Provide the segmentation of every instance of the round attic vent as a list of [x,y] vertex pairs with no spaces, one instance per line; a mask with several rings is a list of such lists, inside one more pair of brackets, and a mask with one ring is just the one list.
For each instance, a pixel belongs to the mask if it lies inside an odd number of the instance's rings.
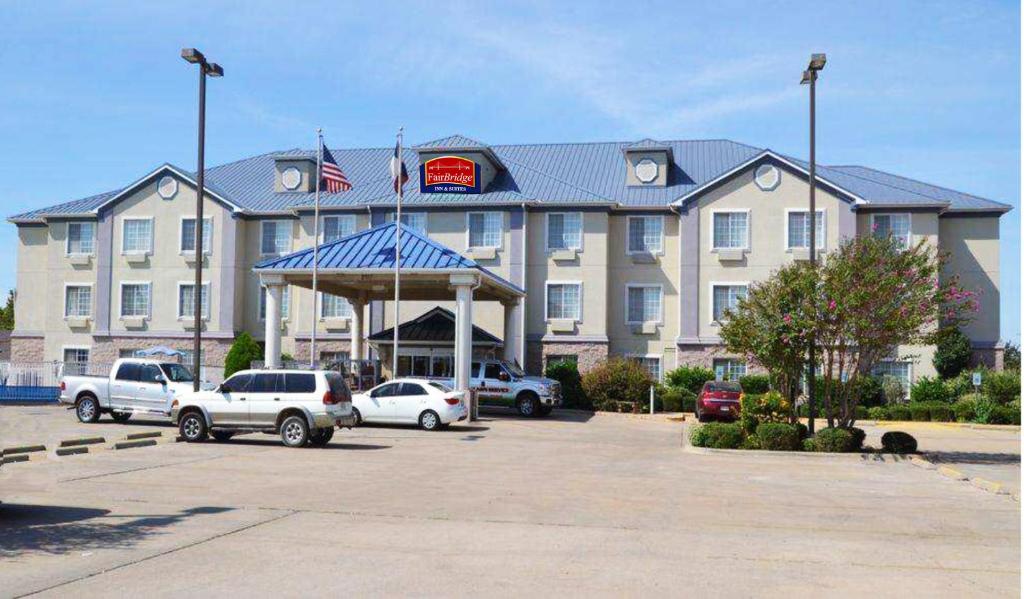
[[289,167],[284,169],[281,176],[282,185],[289,190],[294,190],[298,188],[301,182],[301,172],[295,167]]
[[779,171],[775,166],[766,164],[757,168],[755,174],[755,183],[762,191],[769,191],[773,190],[779,185],[781,176]]
[[658,165],[653,160],[645,158],[641,160],[635,165],[634,170],[637,179],[644,183],[651,183],[658,177]]
[[159,195],[164,199],[168,200],[174,197],[178,190],[178,183],[172,176],[164,176],[159,181],[157,190]]

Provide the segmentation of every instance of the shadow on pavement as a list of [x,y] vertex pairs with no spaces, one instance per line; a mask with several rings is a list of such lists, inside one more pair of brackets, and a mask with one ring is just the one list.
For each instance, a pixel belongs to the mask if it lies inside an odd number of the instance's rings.
[[[268,435],[265,439],[253,438],[235,438],[225,442],[215,442],[207,441],[206,444],[229,446],[235,445],[260,446],[268,447],[273,446],[279,447],[283,450],[293,450],[284,446],[279,437]],[[309,447],[304,449],[327,450],[374,450],[391,449],[391,445],[360,444],[352,443],[339,443],[333,441],[326,446],[317,448]]]
[[963,464],[1010,465],[1020,465],[1022,457],[1018,454],[1008,453],[993,453],[961,451],[925,451],[924,454],[930,458],[944,463]]
[[548,420],[561,422],[580,423],[586,423],[594,417],[594,412],[572,409],[554,409],[549,415],[533,418],[521,416],[514,408],[507,408],[492,406],[482,406],[478,409],[482,417],[477,421],[487,421],[486,416],[493,416],[501,419],[508,418],[528,421],[536,419],[541,421]]
[[64,506],[40,506],[20,504],[0,504],[0,557],[13,557],[29,552],[38,552],[54,554],[113,548],[127,548],[150,536],[163,533],[164,529],[188,518],[199,515],[221,513],[234,509],[219,507],[200,507],[187,509],[175,514],[123,516],[110,516],[110,510]]

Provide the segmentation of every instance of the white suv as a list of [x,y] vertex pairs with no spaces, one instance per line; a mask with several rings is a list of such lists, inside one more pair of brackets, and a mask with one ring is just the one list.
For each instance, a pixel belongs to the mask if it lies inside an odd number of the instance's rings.
[[333,436],[335,426],[352,427],[355,423],[351,401],[351,393],[340,373],[330,371],[271,370],[246,370],[234,374],[214,390],[189,393],[180,396],[172,402],[171,420],[178,425],[181,436],[188,442],[204,441],[209,434],[219,441],[227,441],[238,431],[260,431],[280,434],[285,445],[290,447],[325,446]]

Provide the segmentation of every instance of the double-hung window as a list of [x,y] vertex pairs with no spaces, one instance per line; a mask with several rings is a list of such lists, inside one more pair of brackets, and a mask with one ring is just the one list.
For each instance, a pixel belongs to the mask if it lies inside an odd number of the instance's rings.
[[[285,286],[282,291],[281,298],[281,316],[282,320],[288,319],[289,314],[290,298],[289,287]],[[261,286],[261,292],[259,304],[259,319],[262,321],[266,319],[266,309],[267,289]]]
[[881,237],[891,235],[900,242],[904,248],[909,248],[911,244],[911,215],[908,213],[898,213],[896,214],[876,214],[872,215],[872,230],[874,235]]
[[69,222],[67,226],[67,240],[66,253],[70,255],[90,255],[94,253],[95,223],[91,222]]
[[68,285],[65,289],[65,317],[80,318],[91,316],[91,309],[92,287],[88,285]]
[[152,232],[153,220],[149,218],[124,218],[122,222],[123,227],[122,248],[122,252],[126,254],[132,254],[147,253],[151,252],[153,247]]
[[148,317],[150,313],[150,290],[151,288],[149,283],[121,283],[121,308],[120,313],[122,317]]
[[627,285],[626,294],[626,324],[641,324],[647,322],[662,322],[662,287],[658,285]]
[[[182,254],[195,253],[196,247],[195,224],[197,219],[193,218],[184,218],[181,220],[180,243],[179,249]],[[212,219],[204,217],[202,231],[202,250],[204,255],[210,255],[212,252]]]
[[472,212],[467,214],[468,224],[468,248],[501,248],[502,226],[503,216],[501,212]]
[[546,320],[568,320],[581,321],[581,283],[568,283],[548,282],[546,288]]
[[261,226],[261,242],[260,249],[261,255],[268,256],[278,256],[286,254],[291,251],[291,237],[292,225],[291,221],[281,220],[279,221],[262,221]]
[[[810,245],[810,219],[808,211],[787,211],[787,249],[808,249]],[[826,245],[825,240],[825,211],[816,211],[815,226],[815,243],[816,249],[824,249]]]
[[910,362],[898,360],[886,360],[878,362],[872,370],[873,376],[888,376],[893,377],[900,381],[905,396],[910,387]]
[[323,217],[323,242],[328,243],[355,233],[356,219],[355,215],[332,215]]
[[327,319],[344,318],[352,318],[352,306],[345,298],[327,293],[321,293],[321,318]]
[[749,213],[745,211],[736,211],[732,212],[713,212],[712,249],[749,249]]
[[628,216],[628,253],[648,253],[653,254],[660,253],[663,248],[663,219],[662,216]]
[[721,322],[725,317],[726,311],[735,308],[741,298],[746,297],[747,291],[747,284],[712,284],[712,313],[714,322]]
[[[421,234],[425,235],[427,231],[427,214],[424,212],[403,212],[401,220],[403,228],[407,227]],[[387,222],[394,222],[395,213],[388,213],[386,218]]]
[[[178,290],[178,319],[185,319],[193,318],[195,311],[195,287],[194,283],[179,283]],[[209,284],[203,283],[201,291],[201,317],[206,320],[209,316],[209,304],[210,300],[209,289]]]
[[571,213],[548,213],[547,218],[547,250],[582,249],[582,214],[578,212]]
[[716,380],[731,381],[737,381],[742,377],[746,375],[746,363],[742,360],[727,358],[714,359],[713,364]]
[[646,370],[648,371],[654,381],[659,382],[661,381],[661,361],[660,357],[654,356],[631,356],[630,359],[636,362]]
[[90,352],[89,348],[69,347],[63,349],[64,375],[84,375],[88,369],[88,364],[90,357]]

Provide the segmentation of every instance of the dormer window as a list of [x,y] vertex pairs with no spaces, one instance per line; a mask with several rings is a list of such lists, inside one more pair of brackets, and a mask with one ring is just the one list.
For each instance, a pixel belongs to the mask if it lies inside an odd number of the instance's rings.
[[647,184],[652,183],[657,179],[659,171],[658,164],[649,158],[645,158],[637,162],[634,168],[634,171],[638,180],[642,183]]
[[668,185],[668,172],[673,160],[672,148],[668,145],[651,139],[645,139],[638,142],[624,146],[622,150],[626,162],[627,170],[626,177],[627,185],[639,187],[664,187]]

